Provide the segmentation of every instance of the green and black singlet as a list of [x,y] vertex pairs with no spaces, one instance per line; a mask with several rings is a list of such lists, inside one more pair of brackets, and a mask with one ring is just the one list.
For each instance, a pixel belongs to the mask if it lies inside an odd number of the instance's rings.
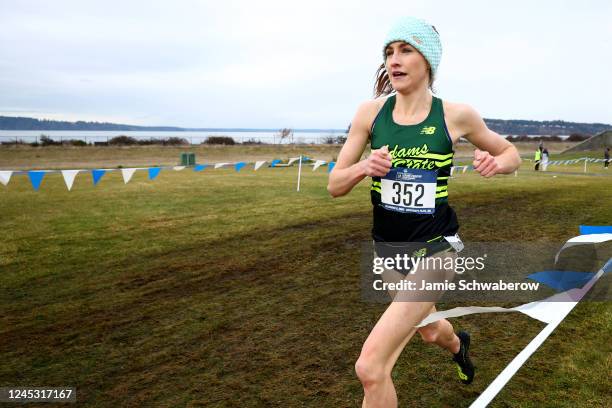
[[[442,100],[433,96],[430,112],[423,122],[413,125],[401,125],[394,122],[392,115],[396,100],[395,94],[388,97],[375,119],[371,131],[371,149],[379,149],[387,144],[392,160],[392,169],[390,173],[406,172],[390,181],[388,177],[372,177],[371,198],[373,206],[373,240],[379,242],[416,242],[437,241],[443,237],[456,234],[459,227],[455,211],[448,205],[448,184],[454,153],[453,144],[444,119]],[[418,180],[423,174],[429,179],[420,186],[410,181]],[[419,205],[430,208],[418,209]],[[380,193],[385,189],[384,196]]]

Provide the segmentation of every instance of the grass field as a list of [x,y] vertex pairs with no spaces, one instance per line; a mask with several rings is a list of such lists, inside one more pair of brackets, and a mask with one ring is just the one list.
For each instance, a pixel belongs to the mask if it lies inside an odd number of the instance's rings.
[[[361,242],[368,241],[372,220],[368,186],[362,182],[349,196],[333,200],[327,195],[325,169],[303,172],[301,192],[295,192],[296,168],[244,170],[237,174],[233,169],[206,170],[200,173],[163,171],[155,181],[147,181],[145,172],[140,172],[125,186],[118,171],[108,174],[93,188],[90,175],[79,175],[70,193],[59,174],[47,175],[39,192],[33,192],[26,176],[15,175],[7,187],[0,186],[0,226],[4,236],[0,250],[0,355],[0,386],[76,386],[80,406],[262,406],[360,407],[363,392],[352,368],[365,338],[385,307],[361,301],[359,266]],[[610,175],[536,174],[526,161],[518,176],[502,176],[486,180],[468,172],[450,181],[451,203],[458,213],[463,241],[563,241],[577,234],[578,224],[609,225],[612,203]],[[612,400],[609,381],[612,364],[612,307],[610,303],[580,303],[494,400],[492,407],[604,407]],[[453,319],[455,325],[473,332],[472,352],[479,371],[474,383],[467,387],[459,383],[449,356],[415,338],[402,354],[393,373],[401,407],[467,407],[521,349],[537,334],[544,325],[521,314],[485,314]],[[128,165],[154,164],[143,150],[137,157],[114,157]],[[288,157],[287,152],[254,152],[263,159]],[[0,148],[1,168],[12,168],[4,150]],[[41,162],[59,162],[60,155],[54,151]],[[66,155],[62,161],[77,169],[87,157],[75,163]],[[13,158],[14,166],[27,163]]]

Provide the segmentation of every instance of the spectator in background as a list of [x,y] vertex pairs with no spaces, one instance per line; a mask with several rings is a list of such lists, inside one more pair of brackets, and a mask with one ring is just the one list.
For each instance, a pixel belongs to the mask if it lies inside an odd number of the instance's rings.
[[540,144],[537,149],[534,157],[535,165],[535,171],[537,171],[539,170],[540,162],[541,162],[542,150],[541,151],[542,146]]
[[542,171],[546,171],[549,161],[549,153],[547,149],[542,145]]
[[607,146],[604,152],[604,168],[608,169],[609,164],[610,160],[610,148],[608,147]]

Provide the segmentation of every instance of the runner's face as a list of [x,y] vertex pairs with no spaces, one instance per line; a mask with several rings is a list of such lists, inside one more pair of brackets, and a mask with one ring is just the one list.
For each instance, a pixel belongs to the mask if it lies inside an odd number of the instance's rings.
[[427,87],[429,79],[428,63],[419,51],[411,45],[404,42],[398,41],[388,45],[385,51],[386,58],[385,60],[386,68],[390,78],[392,87],[398,92],[411,90],[420,86],[424,82]]

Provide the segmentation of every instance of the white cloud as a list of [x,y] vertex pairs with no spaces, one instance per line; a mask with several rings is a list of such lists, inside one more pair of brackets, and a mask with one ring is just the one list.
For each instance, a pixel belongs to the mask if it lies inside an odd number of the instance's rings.
[[280,1],[176,1],[57,1],[3,2],[0,23],[0,114],[20,110],[81,119],[126,118],[122,121],[195,127],[214,126],[241,127],[345,127],[359,102],[371,96],[374,73],[381,60],[380,43],[394,15],[413,14],[429,19],[440,32],[445,47],[437,85],[441,98],[473,104],[485,117],[611,122],[612,109],[603,98],[612,91],[607,75],[612,58],[607,43],[612,36],[612,29],[606,20],[612,10],[608,2],[517,1],[510,3],[475,1],[392,1],[388,2],[324,1],[302,2]]

